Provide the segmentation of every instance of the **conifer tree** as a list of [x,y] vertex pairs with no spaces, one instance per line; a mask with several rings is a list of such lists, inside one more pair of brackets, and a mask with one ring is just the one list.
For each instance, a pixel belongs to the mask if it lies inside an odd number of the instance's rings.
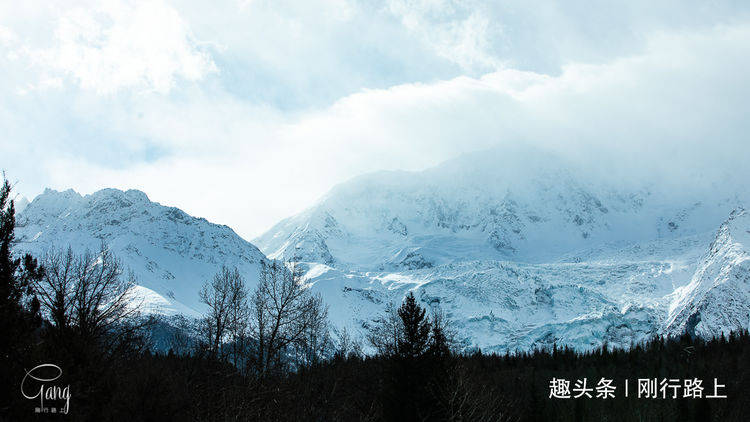
[[29,331],[28,323],[38,320],[29,309],[38,314],[38,302],[32,299],[29,307],[25,306],[24,299],[31,294],[30,285],[31,281],[41,279],[43,272],[36,260],[27,254],[22,259],[13,257],[11,249],[14,240],[15,218],[15,209],[11,194],[11,185],[3,176],[3,183],[0,191],[0,331],[2,358],[7,358],[11,350],[9,341],[18,341],[22,331]]
[[[11,250],[14,240],[15,218],[15,209],[11,195],[11,185],[3,176],[3,183],[0,191],[0,376],[4,380],[9,380],[11,376],[17,376],[21,364],[20,360],[28,355],[32,335],[34,330],[42,322],[39,313],[39,302],[33,298],[27,307],[25,301],[30,295],[30,282],[41,278],[43,270],[37,265],[37,261],[28,254],[22,258],[14,258]],[[0,409],[5,408],[10,395],[6,390],[11,387],[9,382],[4,382],[0,394]]]
[[[17,271],[20,265],[20,259],[13,259],[11,252],[12,243],[14,239],[15,217],[15,210],[13,202],[10,197],[11,191],[11,187],[8,181],[4,180],[3,186],[0,189],[0,310],[2,318],[3,328],[20,312],[20,302],[24,288],[17,276]],[[7,334],[4,330],[3,334]]]
[[403,326],[403,331],[402,336],[399,340],[398,350],[400,355],[407,358],[414,358],[422,356],[428,349],[430,338],[430,321],[425,317],[426,312],[424,308],[417,304],[416,299],[411,291],[406,297],[404,302],[398,310],[398,314],[401,319]]
[[439,311],[435,311],[432,316],[431,325],[431,333],[429,347],[429,351],[432,357],[443,358],[450,356],[451,352],[451,348],[453,341],[451,332],[444,315]]

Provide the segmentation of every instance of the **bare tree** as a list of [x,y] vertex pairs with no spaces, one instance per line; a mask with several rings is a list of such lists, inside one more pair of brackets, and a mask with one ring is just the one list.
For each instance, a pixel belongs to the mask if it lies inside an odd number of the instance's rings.
[[197,328],[195,323],[190,319],[178,314],[172,317],[170,325],[174,328],[168,339],[168,345],[172,352],[178,355],[186,355],[190,353],[195,346],[195,340],[197,336]]
[[139,316],[139,304],[133,295],[134,277],[132,273],[126,278],[122,278],[123,270],[121,262],[103,243],[98,252],[94,253],[87,251],[77,256],[70,247],[66,251],[54,250],[47,253],[42,260],[45,269],[44,277],[33,283],[33,289],[40,302],[43,311],[52,321],[59,332],[67,333],[72,330],[86,341],[97,341],[114,328],[133,321]]
[[444,416],[444,420],[455,421],[487,421],[508,420],[507,412],[515,405],[493,388],[473,382],[471,375],[465,366],[458,361],[439,369],[436,377],[429,383],[428,390],[435,407],[437,407]]
[[303,324],[303,329],[301,334],[298,339],[294,341],[293,347],[295,352],[295,361],[298,366],[311,365],[318,364],[325,355],[329,352],[333,353],[333,341],[330,334],[330,328],[327,316],[327,308],[324,306],[321,295],[312,295],[310,299],[310,305],[307,312],[302,315],[305,320]]
[[403,337],[403,324],[394,303],[390,302],[386,306],[384,314],[373,320],[372,325],[368,327],[367,340],[377,353],[384,356],[393,356],[397,354],[399,349],[399,343]]
[[206,281],[199,292],[200,300],[208,306],[208,313],[203,317],[201,330],[203,339],[210,356],[221,359],[224,359],[224,344],[230,323],[230,311],[232,295],[232,285],[237,283],[233,280],[241,278],[236,268],[232,270],[224,265],[219,272],[218,271],[210,281]]
[[228,320],[227,329],[232,350],[232,356],[235,367],[240,368],[244,363],[244,359],[248,341],[248,323],[249,317],[248,294],[244,280],[240,275],[236,267],[230,272],[228,281],[229,285],[229,295]]
[[259,283],[251,299],[251,334],[255,340],[253,359],[257,373],[261,378],[270,370],[280,368],[288,353],[295,352],[304,357],[303,363],[311,362],[312,358],[311,353],[317,353],[321,344],[327,339],[327,311],[319,295],[314,295],[302,284],[300,268],[293,264],[286,264],[277,262],[265,263],[261,267]]
[[334,343],[334,358],[342,359],[347,357],[352,358],[365,356],[360,339],[354,339],[345,326],[337,329],[335,326],[332,330],[335,338]]

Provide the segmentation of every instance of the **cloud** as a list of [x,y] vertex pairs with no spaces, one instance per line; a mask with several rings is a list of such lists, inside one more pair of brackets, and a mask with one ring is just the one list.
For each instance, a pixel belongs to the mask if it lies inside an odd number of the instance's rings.
[[491,24],[488,16],[482,14],[474,5],[463,2],[444,0],[390,0],[388,4],[389,10],[398,17],[406,28],[433,48],[436,54],[459,65],[463,69],[470,72],[485,72],[503,67],[503,61],[489,50],[493,40],[498,34],[492,34],[492,30],[499,31],[498,27]]
[[[503,145],[524,145],[565,155],[598,175],[625,180],[659,180],[685,186],[686,180],[713,180],[725,171],[748,177],[743,158],[750,155],[745,114],[750,96],[750,24],[742,10],[719,3],[710,11],[673,10],[674,19],[664,19],[671,9],[658,5],[639,18],[630,2],[613,3],[613,13],[596,5],[579,17],[580,3],[531,7],[517,1],[491,7],[472,1],[394,1],[384,7],[371,2],[327,1],[317,3],[255,0],[248,3],[186,3],[180,8],[157,2],[142,7],[164,7],[142,19],[136,10],[91,13],[90,25],[73,10],[44,8],[16,13],[35,15],[30,30],[0,19],[0,65],[9,72],[0,85],[0,121],[9,141],[0,144],[1,161],[23,194],[31,197],[46,186],[90,192],[103,187],[142,188],[151,198],[235,228],[250,239],[279,220],[308,206],[335,184],[365,172],[386,169],[420,170],[462,153]],[[67,52],[67,42],[78,59],[56,67],[45,61],[29,64],[19,51]],[[136,33],[132,46],[114,33]],[[65,36],[56,35],[68,19],[73,27]],[[111,65],[121,59],[133,66],[123,70]],[[149,23],[154,15],[165,21],[164,26]],[[165,61],[151,59],[162,49]],[[100,74],[90,69],[116,69]],[[585,19],[597,15],[596,25]]]
[[175,85],[177,78],[195,82],[218,69],[207,52],[201,50],[185,22],[176,10],[162,1],[122,0],[109,0],[102,2],[91,2],[65,11],[50,24],[54,26],[54,44],[49,47],[22,46],[14,53],[24,55],[36,67],[44,77],[34,88],[44,88],[50,85],[49,81],[57,81],[50,86],[60,86],[62,78],[68,78],[83,89],[92,90],[100,94],[110,94],[123,89],[150,90],[165,94]]

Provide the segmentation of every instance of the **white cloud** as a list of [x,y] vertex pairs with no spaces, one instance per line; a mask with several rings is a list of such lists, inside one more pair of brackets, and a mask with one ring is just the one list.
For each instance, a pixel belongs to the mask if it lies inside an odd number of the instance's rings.
[[0,44],[6,45],[10,44],[16,40],[16,36],[14,32],[9,28],[5,26],[0,25]]
[[218,69],[207,52],[200,50],[187,24],[175,9],[160,0],[108,0],[101,2],[93,2],[67,10],[56,20],[54,33],[55,41],[50,48],[26,47],[24,51],[31,61],[40,67],[47,81],[58,75],[69,78],[84,89],[92,90],[100,94],[110,94],[123,89],[150,90],[166,94],[175,84],[177,80],[195,81]]
[[437,0],[389,0],[388,5],[390,11],[402,21],[403,25],[415,35],[431,46],[438,55],[459,65],[462,69],[474,73],[496,70],[504,66],[504,62],[492,50],[492,39],[496,39],[502,29],[497,25],[492,25],[489,17],[481,13],[478,5],[465,1]]
[[[617,23],[615,36],[600,27],[594,34],[612,35],[608,40],[590,40],[559,5],[539,11],[509,1],[510,16],[471,1],[394,2],[385,9],[339,0],[320,3],[256,0],[249,3],[189,4],[179,8],[161,3],[138,3],[161,8],[141,16],[136,10],[102,9],[98,12],[39,9],[50,34],[35,38],[43,29],[28,30],[0,19],[12,51],[72,52],[59,65],[46,61],[48,71],[40,72],[0,55],[0,65],[8,69],[8,77],[0,83],[0,124],[13,142],[0,144],[0,155],[20,158],[3,163],[23,194],[31,197],[45,186],[93,191],[106,186],[143,189],[154,199],[231,226],[249,239],[282,218],[307,206],[336,183],[364,172],[383,169],[421,169],[464,152],[505,144],[523,143],[569,155],[602,174],[680,179],[692,172],[730,168],[740,175],[748,172],[740,161],[750,155],[746,114],[750,92],[750,23],[718,12],[695,24],[693,15],[660,26],[653,16],[637,20],[624,12],[623,23],[604,13],[603,21]],[[63,76],[65,81],[56,88],[14,94],[19,88]],[[539,49],[549,46],[550,62],[538,61]],[[193,38],[212,44],[210,58]],[[222,72],[206,78],[214,63]],[[637,40],[626,38],[637,27]],[[132,44],[125,34],[137,34]],[[526,56],[518,49],[531,46]]]

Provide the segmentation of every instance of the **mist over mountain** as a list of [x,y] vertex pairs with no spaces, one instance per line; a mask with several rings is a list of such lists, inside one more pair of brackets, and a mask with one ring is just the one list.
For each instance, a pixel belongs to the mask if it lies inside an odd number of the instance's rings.
[[679,189],[664,180],[642,180],[638,175],[623,181],[588,172],[559,156],[530,149],[494,149],[464,156],[423,172],[382,172],[361,176],[334,188],[317,204],[304,212],[281,222],[254,241],[269,256],[342,265],[369,270],[414,266],[419,258],[424,266],[467,260],[494,259],[528,262],[545,262],[561,259],[582,250],[603,246],[683,237],[715,230],[732,210],[743,204],[748,194],[735,186],[717,186],[704,180],[699,184],[687,178]]
[[[626,346],[656,333],[674,332],[708,307],[691,308],[676,316],[676,307],[685,308],[682,292],[705,263],[705,256],[719,226],[748,200],[747,189],[717,171],[710,176],[692,168],[681,172],[682,178],[652,178],[637,174],[622,180],[619,170],[606,175],[594,166],[581,167],[572,159],[527,148],[507,148],[466,155],[423,172],[382,172],[361,176],[334,188],[313,207],[274,226],[253,242],[269,256],[308,263],[308,281],[321,291],[332,306],[332,313],[354,329],[364,327],[388,301],[399,302],[407,290],[415,290],[424,304],[443,307],[469,343],[500,351],[566,343],[585,350],[603,343]],[[748,325],[744,305],[724,307],[734,317],[714,322],[703,322],[703,335]]]
[[686,331],[708,337],[750,324],[747,256],[749,222],[742,208],[748,201],[747,188],[715,174],[709,177],[687,170],[681,180],[634,176],[625,179],[617,170],[610,174],[556,154],[521,147],[465,155],[422,172],[389,171],[367,174],[338,185],[308,210],[282,221],[251,244],[227,228],[150,201],[142,191],[105,189],[84,197],[71,190],[60,192],[48,190],[33,200],[18,216],[17,249],[40,255],[53,246],[96,249],[103,240],[134,273],[149,313],[199,315],[202,309],[197,296],[201,285],[223,265],[237,266],[254,287],[260,262],[267,257],[300,262],[305,271],[304,283],[324,297],[333,324],[361,336],[389,302],[399,303],[408,291],[413,291],[424,306],[443,309],[456,328],[463,343],[497,351],[566,344],[583,350],[607,344],[625,346],[655,334],[676,334]]

